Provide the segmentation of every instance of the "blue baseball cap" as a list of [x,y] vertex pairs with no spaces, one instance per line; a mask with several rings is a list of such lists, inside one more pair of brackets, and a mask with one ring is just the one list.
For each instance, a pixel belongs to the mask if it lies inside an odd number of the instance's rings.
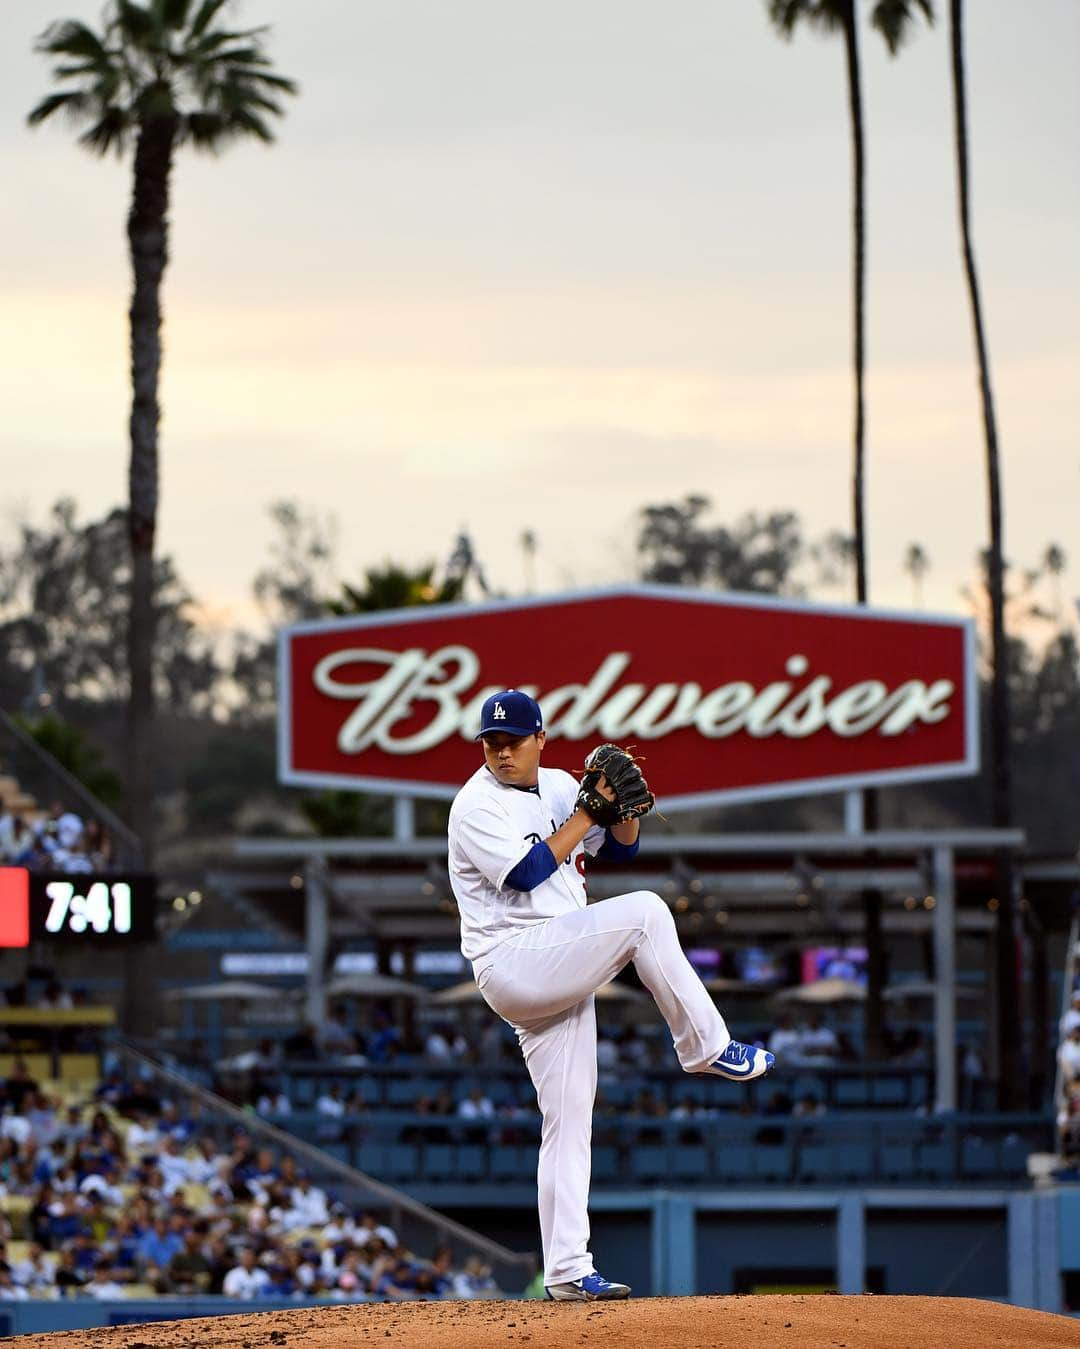
[[527,736],[539,732],[543,726],[542,712],[538,703],[528,695],[520,691],[511,689],[493,695],[484,702],[481,714],[481,727],[476,740],[489,733],[502,732],[515,736]]

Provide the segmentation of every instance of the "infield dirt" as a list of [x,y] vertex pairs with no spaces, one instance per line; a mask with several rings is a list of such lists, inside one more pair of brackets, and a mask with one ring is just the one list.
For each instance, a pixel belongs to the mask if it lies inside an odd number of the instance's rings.
[[495,1346],[527,1345],[529,1349],[567,1349],[580,1345],[606,1349],[1054,1349],[1080,1345],[1080,1321],[978,1300],[887,1296],[775,1296],[640,1298],[621,1303],[468,1302],[356,1305],[225,1316],[18,1337],[18,1349],[357,1349],[378,1344],[390,1349],[491,1349]]

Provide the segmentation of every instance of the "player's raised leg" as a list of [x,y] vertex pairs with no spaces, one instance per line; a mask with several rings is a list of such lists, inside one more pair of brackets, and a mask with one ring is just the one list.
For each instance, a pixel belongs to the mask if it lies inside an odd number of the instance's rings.
[[502,945],[495,968],[480,982],[486,999],[503,1016],[516,1024],[537,1016],[554,1016],[592,993],[632,960],[643,983],[651,992],[672,1033],[674,1047],[684,1071],[711,1073],[741,1082],[764,1075],[773,1065],[773,1055],[732,1039],[725,1022],[681,948],[671,913],[659,896],[641,890],[536,924]]

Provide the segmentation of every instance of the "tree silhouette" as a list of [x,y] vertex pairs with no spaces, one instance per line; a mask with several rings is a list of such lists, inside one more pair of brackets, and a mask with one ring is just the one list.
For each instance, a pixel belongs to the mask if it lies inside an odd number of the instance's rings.
[[[852,146],[853,247],[852,258],[853,292],[852,297],[854,398],[852,504],[856,597],[859,604],[868,601],[868,577],[865,520],[865,418],[864,387],[865,351],[865,260],[866,252],[864,123],[856,0],[768,0],[768,14],[776,29],[789,40],[801,24],[829,34],[840,33],[844,37]],[[916,11],[920,9],[928,22],[932,23],[934,16],[931,0],[874,0],[870,5],[870,26],[882,36],[890,55],[894,57],[910,36]]]
[[128,531],[132,558],[131,612],[127,635],[130,676],[127,771],[131,822],[148,856],[152,855],[154,819],[154,648],[153,560],[158,508],[159,379],[161,366],[161,288],[168,257],[168,221],[171,171],[176,150],[184,145],[215,154],[236,139],[271,141],[270,119],[284,112],[279,96],[296,92],[294,82],[274,73],[263,51],[264,29],[230,30],[217,23],[229,0],[108,0],[99,33],[76,19],[56,22],[41,35],[36,50],[55,61],[52,72],[59,89],[41,100],[28,115],[34,127],[61,112],[85,128],[78,143],[95,155],[122,154],[133,147],[133,190],[126,228],[134,283],[129,312],[132,391],[130,438]]
[[905,572],[911,577],[913,586],[913,600],[916,608],[922,608],[923,602],[922,582],[930,568],[930,559],[924,548],[918,542],[912,542],[908,547],[904,556],[903,567]]

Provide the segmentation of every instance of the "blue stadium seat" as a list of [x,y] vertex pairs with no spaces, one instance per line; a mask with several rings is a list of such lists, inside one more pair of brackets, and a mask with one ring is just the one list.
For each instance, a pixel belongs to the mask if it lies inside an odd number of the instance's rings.
[[915,1150],[914,1144],[902,1142],[881,1143],[879,1150],[879,1160],[881,1173],[884,1177],[896,1179],[913,1179],[917,1170]]
[[869,1085],[865,1078],[858,1077],[840,1077],[834,1083],[834,1100],[837,1107],[853,1109],[864,1108],[870,1104],[870,1096]]
[[391,1107],[411,1107],[422,1095],[426,1094],[421,1088],[421,1081],[406,1077],[389,1079],[385,1084],[387,1105]]
[[960,1153],[961,1173],[966,1177],[986,1177],[998,1175],[1001,1169],[998,1141],[975,1136],[962,1138]]
[[355,1165],[361,1170],[368,1173],[377,1178],[385,1174],[387,1162],[386,1153],[386,1145],[366,1142],[357,1147]]
[[596,1145],[592,1151],[592,1178],[595,1183],[607,1183],[618,1180],[620,1176],[618,1149],[610,1145]]
[[831,1181],[865,1179],[873,1175],[874,1167],[873,1147],[869,1144],[854,1142],[837,1143],[810,1143],[802,1145],[799,1155],[799,1177],[806,1180]]
[[721,1142],[714,1147],[712,1175],[718,1179],[743,1180],[754,1174],[753,1167],[755,1149],[752,1145],[741,1142]]
[[312,1078],[305,1076],[288,1079],[285,1089],[294,1109],[301,1110],[312,1108],[317,1097],[316,1084]]
[[349,1144],[340,1142],[328,1142],[322,1144],[320,1150],[329,1156],[347,1164],[353,1165],[352,1149]]
[[522,1149],[516,1146],[496,1145],[490,1150],[490,1175],[492,1180],[501,1181],[515,1181],[528,1177],[528,1170],[523,1166]]
[[665,1144],[639,1144],[631,1148],[631,1176],[634,1181],[639,1182],[661,1181],[667,1179],[669,1168],[669,1153]]
[[458,1178],[464,1180],[486,1178],[488,1156],[486,1148],[480,1145],[469,1144],[460,1146],[458,1150]]
[[353,1086],[362,1101],[370,1108],[382,1104],[382,1079],[374,1077],[365,1077],[356,1081]]
[[602,1082],[598,1089],[607,1103],[612,1106],[619,1107],[628,1106],[636,1095],[638,1090],[638,1086],[632,1086],[626,1082],[617,1080],[609,1083]]
[[456,1178],[457,1166],[457,1150],[452,1144],[424,1144],[422,1150],[422,1166],[425,1179],[438,1181]]
[[883,1076],[872,1080],[871,1102],[875,1106],[887,1107],[894,1106],[901,1107],[905,1105],[909,1098],[909,1084],[901,1077]]
[[750,1173],[758,1179],[779,1182],[787,1181],[791,1178],[794,1156],[792,1144],[784,1144],[756,1145],[750,1149]]
[[916,1146],[916,1164],[919,1175],[935,1179],[950,1179],[954,1173],[952,1144],[943,1141],[923,1141]]
[[704,1145],[690,1144],[681,1144],[676,1142],[671,1145],[671,1176],[677,1180],[704,1180],[708,1170],[708,1150]]
[[1002,1172],[1010,1176],[1027,1176],[1027,1160],[1034,1149],[1029,1141],[1020,1137],[1007,1137],[1002,1140],[1000,1147],[1000,1157]]
[[395,1180],[408,1180],[416,1178],[419,1173],[419,1150],[416,1146],[408,1144],[391,1143],[387,1151],[386,1175]]

